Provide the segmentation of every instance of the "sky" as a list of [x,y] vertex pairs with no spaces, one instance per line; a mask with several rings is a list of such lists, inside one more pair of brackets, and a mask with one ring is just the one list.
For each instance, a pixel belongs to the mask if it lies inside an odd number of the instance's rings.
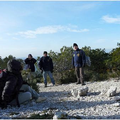
[[52,50],[58,53],[60,49],[64,46],[71,47],[73,43],[77,43],[80,49],[85,46],[89,46],[93,49],[99,48],[103,49],[105,48],[107,52],[117,47],[117,42],[120,42],[120,1],[113,2],[113,1],[109,2],[101,1],[97,2],[91,1],[93,2],[89,2],[75,1],[77,2],[69,1],[68,2],[58,1],[51,2],[45,1],[29,2],[22,1],[18,2],[18,1],[14,2],[0,1],[0,50],[1,48],[0,56],[5,57],[9,55],[12,55],[18,58],[23,57],[27,57],[31,53],[34,57],[42,55],[43,51],[48,51]]

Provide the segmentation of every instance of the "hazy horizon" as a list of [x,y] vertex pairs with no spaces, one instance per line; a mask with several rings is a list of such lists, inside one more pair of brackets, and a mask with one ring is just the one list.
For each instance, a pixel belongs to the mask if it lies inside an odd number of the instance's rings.
[[[12,54],[9,55],[13,55],[11,56],[16,57],[17,59],[21,58],[19,59],[24,59],[28,57],[29,56],[27,55],[32,53],[29,53],[25,56],[17,57]],[[34,56],[34,54],[32,54],[33,56],[35,58],[44,56],[42,55],[44,54],[37,55],[39,56]],[[112,49],[105,49],[105,50],[108,54]],[[10,56],[8,55],[8,56],[1,57],[3,56],[0,57],[3,58]],[[59,51],[53,51],[56,52],[61,52]],[[43,52],[42,50],[41,54]],[[98,49],[100,49],[99,47]],[[97,49],[97,48],[96,47],[96,49]],[[113,49],[114,49],[114,48],[113,47]],[[48,52],[49,52],[49,51],[48,50]]]

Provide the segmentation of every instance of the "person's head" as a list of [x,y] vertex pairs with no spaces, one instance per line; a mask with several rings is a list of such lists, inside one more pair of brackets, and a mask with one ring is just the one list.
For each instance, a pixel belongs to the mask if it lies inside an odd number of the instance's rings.
[[30,53],[28,56],[28,59],[32,59],[32,55]]
[[45,58],[47,55],[47,51],[43,51],[45,52],[43,54]]
[[75,42],[73,45],[74,50],[77,50],[78,48],[78,46]]
[[11,59],[13,60],[9,60],[7,64],[7,71],[17,74],[18,74],[23,70],[23,66],[22,66],[21,62],[19,62],[18,60],[14,59]]

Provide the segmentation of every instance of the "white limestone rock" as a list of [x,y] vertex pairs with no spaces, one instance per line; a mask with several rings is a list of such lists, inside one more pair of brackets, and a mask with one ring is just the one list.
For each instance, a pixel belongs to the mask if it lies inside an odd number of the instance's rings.
[[116,107],[120,107],[120,103],[114,103],[113,106]]
[[88,92],[88,87],[84,87],[80,88],[76,88],[71,90],[71,94],[75,97],[86,96]]
[[56,112],[53,117],[53,120],[64,119],[68,118],[67,117],[67,114],[63,112]]
[[115,86],[111,86],[109,90],[107,91],[107,95],[108,97],[112,97],[116,95],[117,87]]
[[74,88],[76,89],[72,89],[71,92],[72,96],[77,97],[78,95],[78,88]]

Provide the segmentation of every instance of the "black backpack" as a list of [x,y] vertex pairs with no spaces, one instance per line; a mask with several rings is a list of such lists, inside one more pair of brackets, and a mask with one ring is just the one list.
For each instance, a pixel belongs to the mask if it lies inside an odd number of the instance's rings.
[[0,70],[0,100],[1,98],[2,92],[5,85],[6,81],[7,74],[5,70]]
[[[0,103],[2,100],[2,93],[5,86],[5,84],[7,80],[6,80],[8,75],[5,69],[4,70],[0,70]],[[18,98],[18,93],[15,98],[16,100],[17,106],[20,107],[19,101]],[[17,78],[17,77],[16,76],[16,78]]]

